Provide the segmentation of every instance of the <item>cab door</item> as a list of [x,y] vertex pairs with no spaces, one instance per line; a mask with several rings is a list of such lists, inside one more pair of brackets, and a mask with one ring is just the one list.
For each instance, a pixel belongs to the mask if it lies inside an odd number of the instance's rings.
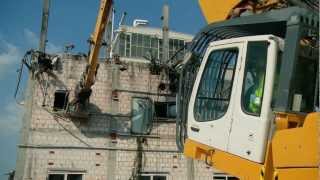
[[231,43],[226,41],[218,42],[211,43],[208,48],[198,72],[198,75],[195,81],[188,108],[188,138],[203,144],[222,150],[226,152],[230,133],[232,113],[234,106],[233,106],[235,99],[234,97],[236,93],[234,88],[238,82],[235,79],[239,70],[239,66],[241,59],[243,46],[243,42],[235,42]]
[[245,55],[241,65],[241,69],[239,75],[237,78],[238,83],[235,88],[234,111],[232,118],[233,119],[232,124],[228,148],[228,152],[252,161],[260,163],[264,162],[265,153],[268,140],[270,125],[274,115],[271,109],[271,105],[273,86],[274,85],[276,58],[278,50],[277,46],[276,37],[270,36],[260,36],[258,37],[253,37],[247,41],[244,47]]

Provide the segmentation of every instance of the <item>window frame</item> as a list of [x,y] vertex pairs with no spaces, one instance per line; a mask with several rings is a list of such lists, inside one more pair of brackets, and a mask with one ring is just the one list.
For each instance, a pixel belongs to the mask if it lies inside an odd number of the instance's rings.
[[154,172],[150,173],[146,172],[143,172],[138,175],[140,176],[146,176],[150,177],[150,180],[153,180],[154,178],[154,176],[163,176],[167,179],[165,180],[169,180],[169,175],[168,177],[169,174],[168,173],[164,173],[158,172],[159,173]]
[[[146,53],[150,51],[151,55],[156,55],[153,58],[161,59],[163,56],[163,51],[162,46],[163,40],[156,35],[145,34],[137,32],[133,32],[129,33],[123,33],[125,37],[122,39],[124,40],[123,45],[125,50],[122,52],[124,52],[124,56],[130,58],[143,58],[146,54]],[[181,48],[185,48],[179,52],[176,56],[174,60],[178,60],[180,57],[181,61],[185,56],[186,50],[185,46],[188,40],[175,38],[170,38],[169,41],[169,49],[168,54],[170,59],[172,57],[169,55],[175,55]],[[142,49],[141,52],[141,57],[138,53],[138,49]],[[128,44],[127,38],[128,34],[130,37],[130,41]],[[127,52],[127,48],[128,46],[130,50],[130,54],[126,53]],[[146,45],[145,42],[146,37],[148,39],[148,43]],[[121,50],[119,48],[119,54]],[[174,51],[174,48],[178,48],[176,49]],[[120,44],[119,42],[119,46],[120,48]],[[148,49],[148,51],[145,50]]]
[[232,175],[230,175],[226,173],[218,171],[219,172],[214,172],[213,175],[213,180],[215,180],[215,178],[224,178],[224,180],[229,180],[229,178],[232,179],[230,178],[235,178],[239,180],[239,178]]
[[67,180],[69,174],[70,175],[74,174],[78,174],[82,175],[82,180],[83,180],[87,179],[85,177],[86,171],[72,171],[56,170],[58,171],[54,170],[49,170],[47,174],[47,180],[49,180],[49,176],[52,175],[64,175],[64,180]]
[[[267,72],[268,67],[267,66],[267,62],[269,57],[268,53],[269,53],[270,42],[266,40],[257,40],[253,41],[248,41],[246,44],[246,50],[244,62],[244,67],[242,83],[241,92],[241,103],[240,101],[241,106],[241,110],[247,115],[258,117],[261,117],[261,115],[263,103],[265,92],[265,88]],[[264,77],[262,91],[263,89],[261,100],[261,104],[259,113],[254,113],[247,111],[245,107],[244,106],[244,102],[245,92],[244,92],[246,76],[246,72],[248,57],[248,52],[249,43],[253,43],[251,42],[266,42],[267,46],[266,53],[266,57],[265,61],[266,63],[264,71]]]
[[[133,96],[131,98],[131,114],[130,123],[131,121],[130,129],[131,133],[136,134],[149,134],[151,132],[152,128],[152,124],[154,120],[155,116],[154,115],[155,111],[154,108],[154,104],[153,100],[149,97]],[[135,100],[141,100],[148,101],[148,103],[152,106],[148,107],[151,108],[151,116],[149,120],[149,124],[146,125],[147,127],[145,132],[133,132],[134,118],[134,104]],[[146,120],[148,120],[147,118]]]
[[[241,50],[238,46],[233,46],[231,47],[225,47],[216,49],[212,49],[208,55],[207,60],[202,73],[196,94],[193,110],[193,115],[196,122],[209,122],[216,121],[223,118],[226,114],[227,113],[230,106],[230,104],[232,92],[233,91],[235,87],[234,86],[235,75],[237,70],[237,66],[239,59],[239,54]],[[209,59],[214,52],[218,52],[223,51],[226,50],[235,50],[237,51],[234,64],[232,77],[230,83],[232,87],[229,94],[227,99],[223,101],[228,101],[228,105],[225,110],[223,114],[214,118],[215,119],[205,120],[199,120],[199,119],[196,115],[197,111],[195,107],[196,107],[196,105],[200,88],[202,84],[203,78],[205,74],[206,68],[207,68],[210,61]],[[226,76],[225,74],[224,78]],[[222,64],[221,62],[220,65]],[[223,54],[222,56],[224,56]]]
[[[289,96],[291,100],[290,107],[289,105],[290,112],[297,113],[305,114],[310,113],[315,111],[316,104],[317,98],[316,96],[318,91],[317,82],[319,71],[319,62],[314,59],[311,58],[313,57],[304,56],[301,51],[297,58],[295,67],[296,66],[297,66],[294,71],[292,78],[292,81]],[[301,95],[302,98],[298,109],[295,109],[295,95]],[[307,78],[310,83],[302,84],[303,80],[302,79]],[[308,88],[310,85],[310,87],[315,86],[312,88]],[[309,93],[307,93],[308,91],[309,89]],[[303,86],[306,85],[307,87]],[[300,77],[303,76],[303,78]],[[309,68],[311,67],[312,69]],[[304,87],[302,88],[299,87]],[[319,94],[318,97],[319,99]]]

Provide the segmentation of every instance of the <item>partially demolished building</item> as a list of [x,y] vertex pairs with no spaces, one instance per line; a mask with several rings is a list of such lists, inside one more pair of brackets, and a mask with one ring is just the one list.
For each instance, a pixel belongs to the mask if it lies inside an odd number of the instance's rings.
[[[157,64],[154,60],[162,58],[161,29],[146,27],[122,26],[117,51],[120,58],[112,59],[101,59],[96,81],[90,98],[89,119],[74,118],[66,115],[67,104],[73,97],[73,91],[86,65],[86,56],[63,53],[53,72],[55,76],[48,76],[40,81],[30,79],[28,100],[26,104],[26,115],[24,116],[19,147],[16,174],[15,179],[20,180],[118,180],[140,179],[145,180],[162,180],[213,179],[213,170],[204,163],[186,159],[176,146],[175,107],[175,95],[170,87],[168,77],[162,75],[157,69]],[[181,60],[184,55],[184,44],[192,40],[192,36],[180,33],[170,32],[169,51],[170,57],[175,56],[176,60]],[[174,54],[177,50],[183,48],[180,54]],[[153,117],[151,122],[149,117]]]

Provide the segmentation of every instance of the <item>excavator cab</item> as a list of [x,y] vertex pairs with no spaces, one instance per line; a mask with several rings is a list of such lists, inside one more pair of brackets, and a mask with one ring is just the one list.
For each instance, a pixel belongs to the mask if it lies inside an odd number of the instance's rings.
[[291,7],[286,9],[276,10],[256,15],[241,17],[208,25],[194,38],[189,54],[181,71],[178,101],[177,136],[177,146],[182,149],[187,157],[204,161],[209,165],[242,179],[298,179],[316,179],[318,172],[319,147],[317,145],[317,124],[320,120],[319,105],[319,57],[318,42],[319,20],[317,14],[302,8]]
[[229,39],[212,42],[208,47],[201,64],[193,88],[188,109],[188,137],[190,139],[242,157],[257,162],[263,162],[268,138],[271,121],[273,117],[271,106],[273,90],[274,86],[277,60],[283,45],[283,39],[270,35],[261,35]]

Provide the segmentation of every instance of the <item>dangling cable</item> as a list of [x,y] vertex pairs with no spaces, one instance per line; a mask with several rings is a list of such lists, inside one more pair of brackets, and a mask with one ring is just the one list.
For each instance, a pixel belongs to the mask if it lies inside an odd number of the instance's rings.
[[18,74],[18,77],[16,86],[14,94],[14,99],[15,99],[17,104],[21,104],[18,101],[17,96],[20,89],[20,87],[23,71],[25,65],[27,67],[29,71],[32,71],[31,57],[33,52],[33,50],[28,50],[30,51],[27,51],[21,61],[21,63],[19,69],[17,70]]

